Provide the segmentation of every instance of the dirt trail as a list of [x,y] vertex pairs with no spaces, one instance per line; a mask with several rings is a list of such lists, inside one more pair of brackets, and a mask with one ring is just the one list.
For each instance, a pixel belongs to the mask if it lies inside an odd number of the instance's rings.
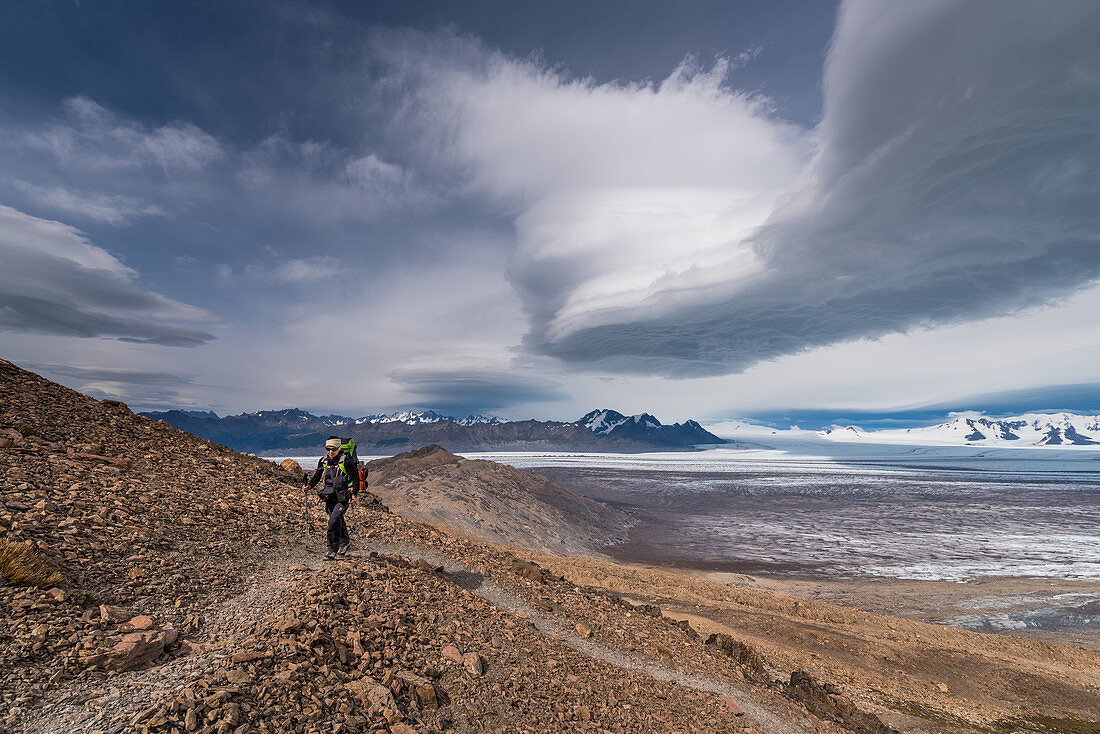
[[757,703],[742,691],[718,679],[685,673],[653,660],[645,660],[638,656],[625,654],[599,642],[581,637],[560,620],[539,610],[480,574],[475,573],[461,563],[422,546],[403,543],[391,543],[371,538],[358,545],[378,553],[401,555],[413,561],[421,559],[435,567],[443,567],[445,573],[457,583],[475,593],[494,606],[529,621],[543,634],[564,643],[588,657],[606,662],[621,669],[648,674],[653,678],[707,693],[725,696],[745,712],[746,716],[772,734],[805,733],[814,731],[814,727],[804,720],[797,722],[783,720]]
[[[227,656],[231,651],[227,644],[224,651],[215,650],[181,656],[157,666],[117,674],[99,684],[85,679],[75,679],[52,693],[37,710],[34,718],[25,719],[19,732],[26,734],[70,734],[77,731],[97,731],[106,734],[118,734],[126,729],[135,716],[150,703],[153,692],[177,689],[208,667],[213,660]],[[208,640],[215,641],[248,623],[255,622],[279,608],[287,593],[293,574],[288,567],[313,560],[316,556],[305,551],[299,542],[251,578],[245,591],[221,603],[206,616],[201,635]]]
[[[182,656],[156,667],[114,675],[102,685],[79,679],[54,692],[38,710],[37,716],[22,723],[21,734],[69,734],[75,731],[96,731],[105,734],[121,734],[149,704],[155,692],[177,689],[209,666],[212,661],[229,656],[234,651],[228,640],[238,630],[271,614],[280,607],[296,574],[306,568],[315,572],[334,562],[324,561],[296,544],[250,580],[246,591],[220,604],[206,619],[201,635],[215,645],[214,650]],[[622,652],[574,633],[570,624],[538,609],[467,566],[428,547],[371,538],[358,543],[358,551],[348,554],[349,562],[370,552],[402,556],[414,563],[419,559],[443,570],[449,579],[501,610],[530,622],[543,634],[587,656],[628,671],[644,673],[656,679],[695,690],[726,697],[744,711],[747,718],[770,734],[808,734],[816,729],[805,717],[793,722],[789,713],[781,716],[763,707],[742,690],[716,678],[685,673],[661,662]]]

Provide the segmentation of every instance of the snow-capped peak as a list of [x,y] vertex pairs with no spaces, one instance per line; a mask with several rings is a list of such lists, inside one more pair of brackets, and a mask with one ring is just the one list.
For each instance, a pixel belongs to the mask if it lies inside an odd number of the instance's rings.
[[[1021,447],[1048,446],[1100,446],[1100,415],[1084,415],[1064,412],[1056,413],[1031,413],[1002,418],[991,418],[979,412],[950,413],[948,421],[932,426],[902,429],[864,430],[856,426],[837,426],[817,432],[817,436],[831,441],[949,446],[954,445]],[[796,429],[778,431],[743,421],[731,420],[709,426],[709,430],[724,436],[771,433],[795,435],[805,433]]]
[[481,423],[494,424],[508,423],[508,421],[495,416],[478,415],[470,415],[464,418],[458,418],[441,414],[433,410],[421,411],[404,410],[386,414],[375,414],[366,416],[355,421],[356,424],[374,424],[399,422],[409,425],[417,425],[435,423],[442,421],[451,421],[457,424],[467,426]]
[[588,413],[577,422],[581,424],[589,430],[598,435],[605,435],[618,426],[627,421],[626,417],[616,411],[605,409],[598,409]]
[[576,422],[598,435],[606,435],[617,428],[627,423],[632,423],[643,429],[652,430],[660,428],[662,424],[653,416],[647,413],[638,414],[631,416],[626,416],[616,411],[608,409],[598,409],[590,412]]

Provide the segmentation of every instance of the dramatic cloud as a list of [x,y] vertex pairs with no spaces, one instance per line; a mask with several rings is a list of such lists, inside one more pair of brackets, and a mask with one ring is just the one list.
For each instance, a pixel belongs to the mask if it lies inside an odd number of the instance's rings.
[[[842,341],[1011,312],[1084,288],[1100,274],[1095,201],[1100,191],[1100,44],[1095,44],[1100,8],[1088,3],[1043,4],[949,1],[912,4],[848,3],[843,7],[824,73],[825,110],[820,128],[803,134],[771,116],[765,101],[728,91],[725,63],[704,70],[688,63],[659,85],[602,85],[565,78],[536,61],[516,61],[452,41],[452,64],[404,70],[422,86],[408,113],[439,133],[427,139],[445,142],[435,153],[468,173],[469,186],[512,206],[518,239],[509,272],[530,320],[528,347],[579,366],[609,371],[691,376],[736,372],[760,361]],[[818,151],[811,161],[805,152],[811,140]]]
[[[956,401],[972,394],[1092,381],[1098,346],[1091,317],[1099,294],[1100,94],[1099,5],[1072,1],[1042,4],[991,0],[884,3],[844,2],[824,69],[821,43],[834,6],[808,13],[674,13],[680,33],[641,17],[629,48],[607,42],[610,20],[584,34],[518,33],[520,12],[492,19],[455,5],[453,32],[411,8],[395,17],[372,6],[348,19],[302,4],[276,22],[245,15],[240,44],[212,44],[209,34],[149,46],[149,38],[179,39],[171,14],[151,13],[108,40],[77,16],[56,19],[73,45],[50,54],[35,46],[0,48],[12,68],[37,70],[0,99],[0,257],[6,269],[0,302],[5,357],[24,363],[120,366],[117,374],[86,366],[49,374],[137,405],[189,405],[233,412],[288,404],[341,414],[415,406],[574,418],[598,404],[679,419],[790,405],[886,407]],[[355,377],[336,379],[324,360],[336,338]],[[243,70],[211,80],[211,66]],[[118,60],[148,57],[147,67]]]
[[[419,90],[406,107],[421,142],[427,161],[448,161],[467,176],[467,185],[516,213],[517,244],[508,271],[532,323],[528,342],[540,351],[571,357],[556,342],[584,330],[713,300],[759,274],[761,265],[746,240],[774,209],[777,196],[789,188],[808,159],[810,151],[799,130],[772,117],[766,100],[734,92],[725,86],[731,65],[723,59],[706,69],[688,61],[660,84],[602,84],[567,78],[535,61],[517,61],[454,38],[436,43],[414,55],[398,54],[403,82]],[[631,367],[645,370],[632,356]]]
[[0,256],[5,266],[4,278],[0,282],[0,329],[87,337],[108,336],[127,341],[174,346],[195,346],[213,338],[207,331],[181,325],[177,322],[208,323],[218,320],[209,312],[143,289],[135,281],[137,274],[106,251],[92,244],[77,230],[65,224],[33,217],[11,208],[0,206]]

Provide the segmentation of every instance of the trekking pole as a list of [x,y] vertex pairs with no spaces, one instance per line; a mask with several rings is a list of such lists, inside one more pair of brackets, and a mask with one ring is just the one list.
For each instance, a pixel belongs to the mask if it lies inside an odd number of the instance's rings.
[[354,531],[354,522],[356,499],[353,494],[349,499],[348,509],[346,514],[349,533]]
[[305,542],[304,549],[308,551],[311,536],[310,529],[309,514],[308,509],[309,509],[308,486],[304,484],[302,489],[304,494],[303,515],[306,539]]

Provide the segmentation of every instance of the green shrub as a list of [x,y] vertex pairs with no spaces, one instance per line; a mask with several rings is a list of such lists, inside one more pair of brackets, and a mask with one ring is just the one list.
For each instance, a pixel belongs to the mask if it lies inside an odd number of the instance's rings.
[[24,438],[32,436],[36,434],[35,430],[28,424],[22,422],[18,422],[13,425],[14,430],[21,434]]

